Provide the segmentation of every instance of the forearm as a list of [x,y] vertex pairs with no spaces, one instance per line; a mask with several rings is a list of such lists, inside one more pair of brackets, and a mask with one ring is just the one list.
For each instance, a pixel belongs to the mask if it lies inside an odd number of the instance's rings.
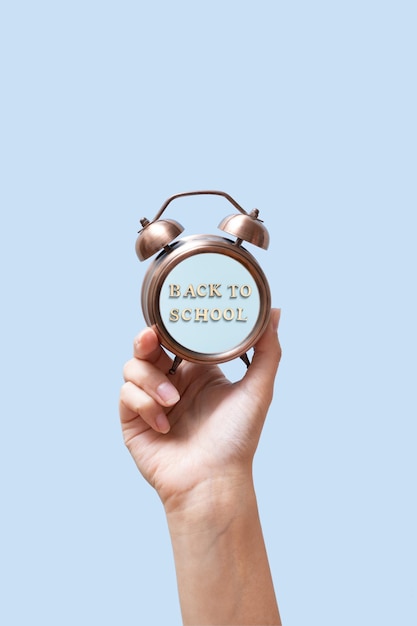
[[166,510],[173,547],[183,621],[185,626],[216,626],[277,625],[281,624],[259,518],[256,499],[251,478],[230,481],[224,477],[203,485],[187,499],[185,505]]

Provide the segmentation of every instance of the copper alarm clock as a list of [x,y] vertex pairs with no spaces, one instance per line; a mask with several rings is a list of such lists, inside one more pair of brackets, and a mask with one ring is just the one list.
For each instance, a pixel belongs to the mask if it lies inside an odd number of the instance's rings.
[[[255,344],[268,323],[271,303],[270,289],[265,275],[255,257],[241,245],[244,240],[264,249],[268,248],[269,236],[257,209],[247,212],[227,193],[220,191],[194,191],[175,194],[167,199],[151,222],[146,217],[140,220],[142,226],[136,242],[136,252],[141,262],[159,252],[147,271],[142,284],[141,303],[146,323],[154,328],[162,345],[173,354],[173,362],[170,373],[174,372],[183,359],[194,363],[222,363],[239,357],[249,366],[247,351]],[[236,239],[213,235],[193,235],[177,239],[184,229],[176,220],[160,219],[169,204],[175,199],[186,196],[204,195],[223,196],[239,211],[223,219],[218,228]]]

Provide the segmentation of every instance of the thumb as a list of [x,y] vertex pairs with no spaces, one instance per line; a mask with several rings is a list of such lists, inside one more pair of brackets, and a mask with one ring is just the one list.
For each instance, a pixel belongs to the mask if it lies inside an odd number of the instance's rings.
[[281,355],[281,348],[278,337],[278,327],[281,313],[281,309],[272,309],[271,312],[269,322],[263,334],[254,347],[254,355],[250,366],[244,378],[245,384],[255,385],[258,389],[262,389],[266,392],[268,389],[272,395],[273,386]]

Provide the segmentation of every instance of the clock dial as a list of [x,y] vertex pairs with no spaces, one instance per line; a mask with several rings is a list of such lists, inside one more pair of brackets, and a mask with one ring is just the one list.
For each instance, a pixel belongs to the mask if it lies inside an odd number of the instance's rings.
[[243,247],[228,239],[212,235],[195,235],[180,239],[164,249],[149,267],[142,284],[142,308],[146,322],[155,328],[162,345],[178,358],[200,363],[208,362],[221,363],[237,357],[244,358],[246,351],[254,345],[267,324],[271,302],[269,287],[265,276],[255,258]]
[[251,273],[240,261],[221,253],[205,252],[195,254],[181,261],[166,276],[159,293],[159,308],[161,321],[166,331],[176,343],[195,353],[200,353],[202,358],[222,353],[227,353],[245,342],[253,331],[259,320],[261,301],[258,285]]

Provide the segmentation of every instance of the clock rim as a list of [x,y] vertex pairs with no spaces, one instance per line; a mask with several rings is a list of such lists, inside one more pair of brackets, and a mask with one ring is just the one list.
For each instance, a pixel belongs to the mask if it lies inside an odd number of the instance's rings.
[[[180,239],[161,251],[146,272],[142,285],[141,298],[142,309],[146,323],[154,329],[162,346],[174,355],[192,363],[224,363],[244,355],[248,350],[254,346],[259,338],[263,333],[268,323],[271,304],[271,293],[266,276],[255,257],[245,248],[237,244],[231,239],[214,235],[192,235]],[[213,253],[222,254],[240,262],[251,275],[255,282],[259,291],[260,304],[258,318],[245,339],[232,348],[222,352],[210,353],[197,352],[188,348],[177,341],[168,332],[159,311],[159,297],[162,286],[170,272],[182,261],[192,256],[205,253]]]

